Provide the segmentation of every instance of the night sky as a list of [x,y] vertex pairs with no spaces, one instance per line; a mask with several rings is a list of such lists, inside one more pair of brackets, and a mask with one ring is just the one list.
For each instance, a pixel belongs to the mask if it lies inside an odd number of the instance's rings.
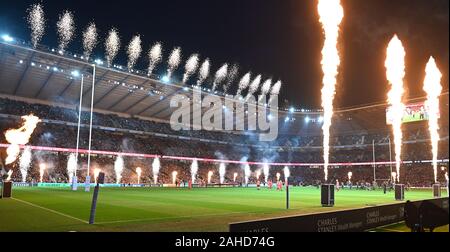
[[[74,11],[77,27],[77,37],[69,47],[69,52],[82,53],[81,32],[91,20],[95,22],[103,39],[110,27],[117,27],[121,36],[123,45],[127,44],[133,35],[141,33],[145,53],[154,41],[162,41],[166,58],[174,46],[181,46],[184,60],[192,53],[199,53],[202,58],[207,57],[211,59],[214,73],[224,62],[240,64],[240,76],[248,71],[284,81],[281,94],[292,105],[305,108],[319,108],[322,73],[320,63],[323,37],[314,0],[275,0],[271,1],[257,0],[213,0],[197,1],[193,0],[103,1],[85,0],[67,1],[43,1],[47,19],[47,29],[42,44],[57,47],[55,27],[58,15],[65,9]],[[390,39],[396,32],[406,47],[407,57],[406,81],[408,99],[425,95],[422,89],[425,65],[431,55],[435,57],[444,77],[442,82],[444,90],[448,91],[449,47],[449,0],[342,0],[345,15],[341,28],[340,44],[342,61],[335,104],[338,108],[385,101],[388,88],[384,70],[385,49]],[[12,1],[0,0],[0,31],[30,41],[26,20],[26,10],[34,1]],[[126,54],[123,48],[116,62],[126,66]],[[98,56],[103,56],[103,40],[94,53]],[[146,65],[146,58],[142,56],[137,68],[144,69]],[[158,72],[166,70],[162,66]]]

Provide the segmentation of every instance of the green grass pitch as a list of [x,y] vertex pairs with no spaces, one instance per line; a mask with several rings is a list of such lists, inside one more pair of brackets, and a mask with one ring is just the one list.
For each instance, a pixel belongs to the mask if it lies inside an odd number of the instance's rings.
[[[262,218],[274,217],[346,209],[371,205],[395,203],[393,191],[385,194],[381,191],[341,190],[335,194],[335,206],[331,208],[325,208],[320,206],[320,189],[309,187],[294,187],[290,189],[290,209],[286,210],[285,191],[270,190],[263,188],[259,191],[255,188],[195,188],[191,190],[184,188],[101,188],[98,201],[95,225],[88,225],[92,192],[86,193],[81,188],[74,192],[67,188],[23,187],[14,187],[12,199],[0,199],[0,231],[228,231],[228,223],[233,222],[251,220]],[[410,190],[405,193],[405,199],[415,200],[432,198],[431,190]]]

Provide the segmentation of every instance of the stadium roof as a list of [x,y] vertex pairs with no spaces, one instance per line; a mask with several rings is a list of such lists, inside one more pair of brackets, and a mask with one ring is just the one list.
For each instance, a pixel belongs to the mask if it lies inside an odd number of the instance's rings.
[[[83,102],[84,107],[89,107],[92,90],[92,79],[93,63],[89,63],[74,55],[61,55],[56,52],[32,49],[25,44],[0,42],[0,94],[16,97],[21,97],[73,105],[78,104],[80,96],[81,75],[84,75]],[[98,110],[125,114],[157,120],[168,121],[175,108],[170,108],[170,98],[177,94],[183,94],[188,97],[192,97],[192,87],[179,84],[165,83],[154,78],[150,78],[141,72],[134,70],[130,72],[112,67],[103,66],[102,61],[96,61],[96,68],[94,109]],[[335,134],[346,132],[379,130],[386,127],[386,104],[376,104],[374,105],[342,110],[338,110],[335,116],[332,129]],[[300,111],[295,112],[282,110],[279,114],[279,129],[280,133],[311,134],[321,134],[321,117],[320,112]],[[441,115],[448,115],[448,92],[442,98]],[[448,128],[448,116],[442,116],[441,120]]]

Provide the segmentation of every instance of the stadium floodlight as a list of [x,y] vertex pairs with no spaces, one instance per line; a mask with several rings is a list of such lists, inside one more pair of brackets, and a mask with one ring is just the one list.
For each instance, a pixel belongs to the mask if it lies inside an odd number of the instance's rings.
[[289,107],[289,112],[291,113],[295,112],[295,110],[292,106],[290,109]]
[[288,117],[287,117],[285,118],[285,122],[287,122],[291,119]]
[[100,59],[96,59],[94,62],[98,65],[103,65],[104,62]]
[[269,114],[268,116],[268,120],[271,121],[273,118],[272,114]]
[[71,75],[75,77],[79,77],[80,76],[80,72],[77,70],[73,70],[71,73]]
[[310,119],[308,115],[306,118],[305,116],[305,122],[308,123],[310,122]]
[[161,80],[165,83],[169,83],[170,82],[170,78],[166,75],[164,76],[163,76]]
[[57,67],[53,67],[53,71],[56,71],[54,72],[58,71],[58,68]]
[[188,90],[189,92],[189,88],[188,87],[184,87],[183,90],[187,92]]
[[23,64],[23,60],[19,60],[19,63],[22,64]]
[[5,35],[2,35],[2,40],[4,40],[6,42],[13,42],[14,40],[14,38],[7,34],[3,34]]

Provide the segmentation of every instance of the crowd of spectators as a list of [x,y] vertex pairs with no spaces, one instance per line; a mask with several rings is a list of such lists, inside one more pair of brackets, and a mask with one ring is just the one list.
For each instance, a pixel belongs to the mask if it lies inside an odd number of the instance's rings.
[[[309,166],[291,167],[291,179],[294,184],[314,185],[323,181],[323,170],[319,164],[323,162],[321,145],[322,136],[282,135],[275,142],[267,143],[256,141],[254,136],[235,133],[204,131],[172,131],[169,124],[129,117],[123,117],[113,114],[94,113],[92,149],[128,153],[136,153],[233,160],[244,160],[267,162],[313,163]],[[29,145],[70,148],[76,147],[77,129],[76,124],[78,112],[72,109],[4,99],[0,99],[0,131],[4,132],[10,128],[17,128],[20,123],[20,116],[32,113],[42,119],[33,134]],[[382,128],[379,132],[335,135],[331,140],[331,147],[330,163],[370,162],[377,161],[389,161],[393,154],[389,153],[389,132]],[[413,162],[402,166],[401,178],[416,186],[429,185],[433,180],[433,172],[430,164],[421,162],[432,158],[427,127],[423,124],[405,129],[402,159]],[[33,158],[28,174],[28,180],[39,178],[39,163],[46,162],[48,168],[43,180],[55,182],[68,181],[67,168],[68,152],[33,152]],[[125,164],[121,183],[137,183],[136,167],[142,167],[141,183],[149,183],[153,182],[152,159],[130,157],[124,156]],[[354,183],[366,183],[373,180],[373,167],[369,165],[358,166],[344,165],[335,166],[331,165],[330,180],[348,181],[347,173],[352,170]],[[161,168],[157,180],[162,183],[172,183],[172,171],[178,171],[178,180],[186,182],[190,179],[190,161],[161,159]],[[98,167],[105,171],[109,182],[117,182],[113,164],[117,156],[109,155],[92,155],[92,167]],[[199,162],[198,182],[206,183],[208,170],[213,172],[212,182],[219,183],[218,163]],[[233,182],[234,173],[238,173],[237,183],[243,183],[243,168],[237,164],[228,164],[225,178],[225,182]],[[441,133],[442,140],[439,145],[439,159],[448,159],[448,125],[443,125]],[[390,165],[376,166],[376,179],[390,179]],[[88,149],[88,126],[81,126],[79,148]],[[80,154],[81,165],[78,175],[82,181],[86,175],[86,154]],[[269,178],[275,178],[277,172],[283,175],[282,167],[272,166]],[[82,124],[87,124],[89,120],[89,113],[82,113]],[[12,179],[21,180],[20,172],[15,172]],[[4,134],[0,134],[0,142],[5,144]],[[14,170],[20,170],[17,162],[12,165]],[[253,171],[262,168],[257,166],[250,166]],[[249,182],[256,182],[253,174]],[[440,173],[441,182],[444,175]]]

